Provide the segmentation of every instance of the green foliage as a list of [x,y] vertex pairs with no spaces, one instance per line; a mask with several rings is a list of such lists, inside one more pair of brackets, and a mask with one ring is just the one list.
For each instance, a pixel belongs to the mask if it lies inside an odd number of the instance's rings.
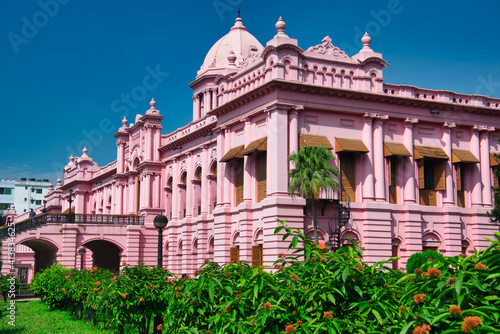
[[292,153],[288,159],[294,163],[294,167],[289,174],[289,193],[292,197],[298,191],[305,199],[311,199],[313,215],[314,237],[315,242],[318,243],[317,222],[315,200],[319,198],[319,192],[330,189],[334,191],[338,188],[338,181],[331,176],[338,176],[338,171],[330,166],[329,161],[335,159],[330,150],[322,146],[315,147],[307,145],[303,147],[296,153]]
[[418,252],[411,255],[407,262],[406,269],[407,273],[414,273],[415,269],[419,269],[425,262],[432,260],[442,262],[445,260],[443,254],[440,253],[434,250],[427,250],[422,253],[423,252]]
[[273,268],[253,268],[246,263],[221,265],[207,261],[196,273],[197,277],[178,280],[162,269],[141,266],[135,267],[124,266],[117,277],[101,269],[91,272],[79,272],[56,266],[36,276],[34,286],[44,301],[62,308],[73,307],[79,300],[86,310],[92,310],[99,321],[108,323],[115,332],[123,333],[135,327],[146,333],[146,324],[156,310],[160,310],[164,318],[163,330],[167,333],[343,333],[445,333],[461,333],[463,325],[469,333],[500,333],[500,242],[491,240],[491,247],[468,257],[443,258],[421,263],[421,273],[402,273],[385,266],[391,259],[369,265],[362,261],[362,249],[358,246],[346,247],[332,253],[317,246],[299,230],[290,228],[282,222],[274,232],[291,241],[290,248],[293,252],[290,256],[280,255]]

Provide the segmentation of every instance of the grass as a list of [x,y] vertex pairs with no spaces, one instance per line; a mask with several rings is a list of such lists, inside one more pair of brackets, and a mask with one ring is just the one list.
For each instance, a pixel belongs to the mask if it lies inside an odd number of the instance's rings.
[[44,304],[40,301],[16,301],[16,311],[15,326],[9,325],[10,319],[6,316],[9,314],[7,307],[11,304],[0,301],[0,308],[2,315],[0,319],[0,333],[5,334],[48,334],[67,333],[90,334],[109,334],[113,332],[107,330],[94,328],[91,323],[86,322],[82,320],[75,320],[68,312],[57,310],[51,310]]

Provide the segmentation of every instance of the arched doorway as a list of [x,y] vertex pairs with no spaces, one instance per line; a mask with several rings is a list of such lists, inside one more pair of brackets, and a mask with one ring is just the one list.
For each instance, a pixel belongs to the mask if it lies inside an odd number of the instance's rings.
[[119,271],[120,263],[120,248],[108,241],[102,240],[94,240],[96,241],[91,241],[84,244],[85,247],[92,251],[92,266],[96,266],[101,268],[108,269],[116,273]]
[[49,242],[44,240],[36,239],[31,240],[27,240],[20,243],[30,248],[34,251],[34,264],[33,273],[35,274],[41,270],[51,267],[56,261],[56,254],[58,250],[56,246]]

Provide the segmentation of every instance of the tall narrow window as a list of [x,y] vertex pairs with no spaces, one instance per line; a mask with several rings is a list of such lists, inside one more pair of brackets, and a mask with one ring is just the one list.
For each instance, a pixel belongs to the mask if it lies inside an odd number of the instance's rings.
[[465,208],[465,201],[464,180],[464,173],[465,165],[461,163],[457,163],[456,165],[455,163],[456,177],[457,201],[457,206],[461,207]]
[[266,198],[267,194],[267,152],[262,152],[257,155],[257,169],[256,173],[257,183],[257,201],[259,202]]
[[242,159],[237,159],[235,162],[234,170],[235,174],[235,194],[236,192],[235,204],[236,206],[240,204],[243,200],[244,186],[244,160]]
[[254,268],[259,267],[263,265],[263,245],[255,245],[253,246],[252,247],[252,267]]
[[230,247],[230,263],[240,263],[239,246],[234,246],[236,247]]
[[355,188],[355,163],[354,154],[350,153],[341,153],[340,156],[340,163],[341,195],[341,200],[346,202],[349,201],[356,201]]
[[422,159],[418,160],[418,167],[420,202],[421,205],[432,206],[437,206],[436,191],[445,190],[445,161],[434,159]]
[[388,170],[389,192],[389,202],[393,204],[397,204],[397,191],[396,186],[397,166],[398,162],[397,157],[393,156],[392,156],[387,159],[388,165]]

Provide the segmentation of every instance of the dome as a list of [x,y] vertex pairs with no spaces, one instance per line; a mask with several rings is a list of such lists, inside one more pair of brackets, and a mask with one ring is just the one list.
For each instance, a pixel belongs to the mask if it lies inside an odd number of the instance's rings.
[[207,54],[203,63],[197,75],[200,75],[210,70],[218,70],[227,68],[229,64],[228,58],[231,52],[232,51],[236,57],[236,66],[241,68],[242,61],[252,53],[256,53],[260,54],[264,48],[256,38],[251,34],[247,30],[243,25],[240,17],[237,17],[234,25],[231,29],[230,32],[218,40],[212,47]]

